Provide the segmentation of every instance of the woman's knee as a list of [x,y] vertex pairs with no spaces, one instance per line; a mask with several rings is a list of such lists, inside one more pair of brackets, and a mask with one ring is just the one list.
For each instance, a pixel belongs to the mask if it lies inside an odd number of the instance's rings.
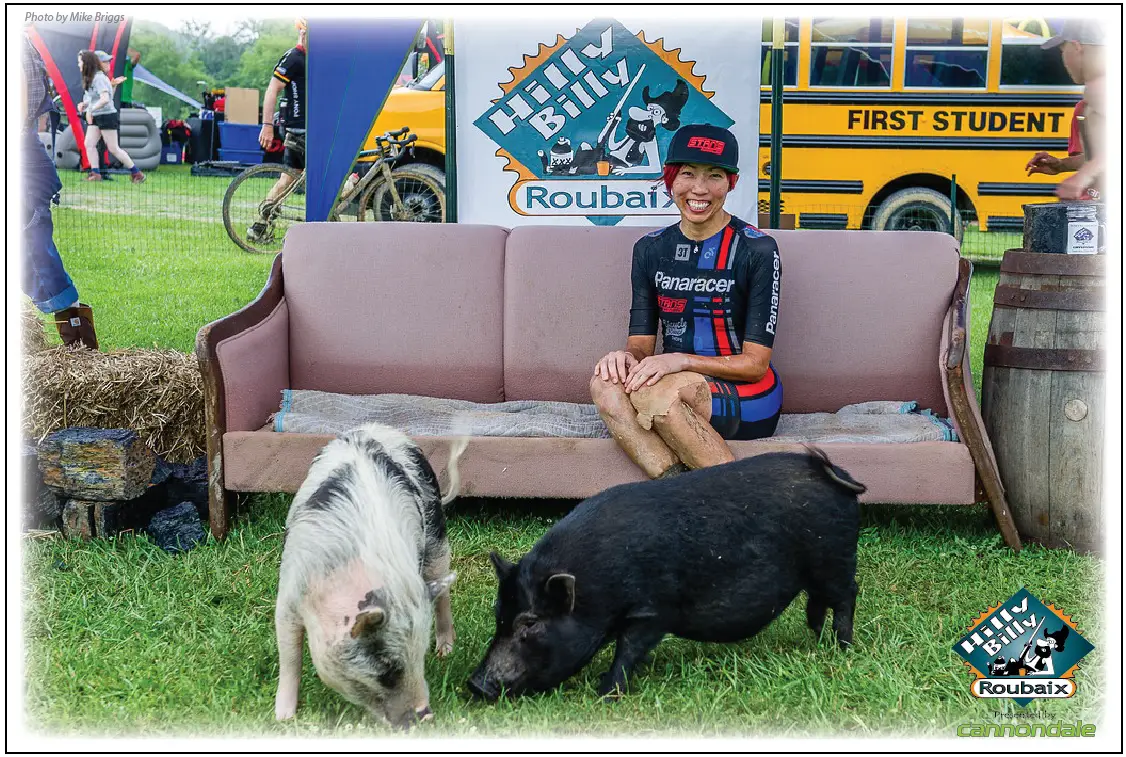
[[651,386],[645,386],[629,394],[629,399],[638,413],[654,417],[665,415],[676,402],[683,400],[686,393],[691,396],[695,391],[682,374],[670,374],[663,377],[655,384]]
[[591,395],[593,401],[603,418],[614,418],[624,420],[636,418],[636,412],[630,402],[630,396],[626,393],[622,384],[603,380],[596,375],[590,383]]

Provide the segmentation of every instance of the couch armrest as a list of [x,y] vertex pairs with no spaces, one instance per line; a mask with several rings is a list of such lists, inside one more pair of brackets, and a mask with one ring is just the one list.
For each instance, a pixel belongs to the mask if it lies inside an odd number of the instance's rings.
[[255,430],[265,424],[268,414],[280,405],[280,391],[289,386],[289,318],[282,273],[282,255],[277,254],[266,284],[255,300],[236,312],[202,327],[197,335],[195,351],[203,379],[209,479],[209,518],[213,535],[221,539],[227,531],[229,497],[224,487],[222,459],[222,438],[228,430]]
[[943,329],[939,359],[943,372],[943,387],[948,407],[962,441],[968,447],[979,479],[990,503],[999,528],[1006,544],[1016,551],[1020,550],[1021,542],[1005,497],[997,463],[977,402],[972,377],[968,345],[970,299],[969,288],[973,268],[969,260],[962,257],[959,261],[959,274]]

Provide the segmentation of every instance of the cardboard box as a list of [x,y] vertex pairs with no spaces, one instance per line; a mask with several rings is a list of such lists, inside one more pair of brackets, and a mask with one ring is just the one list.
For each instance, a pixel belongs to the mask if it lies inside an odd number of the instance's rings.
[[[796,229],[796,214],[790,213],[783,213],[779,215],[779,228],[785,230],[792,230]],[[758,228],[769,228],[769,213],[758,213]]]
[[230,123],[250,124],[259,125],[259,90],[251,88],[225,87],[225,120]]

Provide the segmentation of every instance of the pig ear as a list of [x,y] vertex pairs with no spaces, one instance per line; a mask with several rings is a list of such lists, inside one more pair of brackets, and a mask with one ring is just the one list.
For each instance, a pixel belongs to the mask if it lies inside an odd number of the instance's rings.
[[431,602],[435,599],[449,588],[455,580],[457,576],[457,572],[453,572],[437,580],[426,583],[429,595]]
[[561,573],[553,575],[546,580],[545,589],[549,603],[553,609],[561,614],[569,614],[573,611],[575,603],[575,578],[572,574]]
[[363,635],[376,631],[384,625],[386,621],[386,611],[381,607],[375,606],[357,615],[354,622],[350,633],[352,638],[358,638]]
[[491,551],[489,557],[494,567],[499,580],[504,580],[515,568],[514,564],[509,562],[502,557],[495,551]]

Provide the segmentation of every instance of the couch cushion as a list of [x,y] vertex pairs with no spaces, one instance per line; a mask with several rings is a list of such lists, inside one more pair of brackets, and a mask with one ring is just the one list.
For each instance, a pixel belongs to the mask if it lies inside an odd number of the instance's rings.
[[[783,413],[834,412],[848,404],[873,400],[913,400],[943,416],[947,414],[937,363],[942,324],[957,276],[958,250],[952,236],[934,232],[885,232],[816,230],[780,231],[771,232],[777,239],[783,263],[783,281],[774,362],[784,385]],[[630,269],[633,243],[650,229],[631,227],[524,226],[514,229],[508,237],[505,270],[505,399],[536,399],[589,402],[588,384],[598,357],[625,345],[630,301]]]
[[[616,484],[644,480],[642,472],[611,439],[546,439],[473,437],[459,464],[464,496],[586,498]],[[923,442],[907,444],[826,444],[822,447],[832,460],[869,488],[860,501],[914,504],[968,504],[975,501],[975,471],[966,446],[948,442]],[[314,456],[333,436],[325,435],[257,432],[229,432],[223,436],[224,480],[226,488],[244,492],[273,491],[296,492],[306,476]],[[444,468],[450,440],[437,437],[414,437],[439,473]],[[730,443],[737,459],[769,451],[794,450],[792,446],[764,440]]]
[[290,319],[290,387],[354,394],[401,392],[486,402],[502,401],[502,305],[505,228],[491,226],[407,223],[312,223],[293,226],[288,233],[283,251],[283,272]]

